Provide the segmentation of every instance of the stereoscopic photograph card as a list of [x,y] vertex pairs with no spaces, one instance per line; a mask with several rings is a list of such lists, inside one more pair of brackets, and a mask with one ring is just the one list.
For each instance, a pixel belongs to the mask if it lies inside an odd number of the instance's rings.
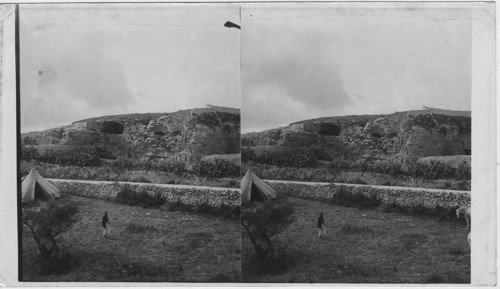
[[353,285],[486,286],[496,285],[496,194],[495,3],[489,2],[349,2],[207,3],[20,3],[0,5],[1,114],[0,157],[1,184],[0,283],[6,286],[155,286],[189,284],[216,286],[311,284]]

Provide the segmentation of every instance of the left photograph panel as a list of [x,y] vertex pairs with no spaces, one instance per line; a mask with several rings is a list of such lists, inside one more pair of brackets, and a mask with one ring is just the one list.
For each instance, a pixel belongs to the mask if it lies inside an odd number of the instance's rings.
[[19,282],[239,282],[241,273],[240,188],[240,6],[232,4],[65,4],[29,5],[19,5],[19,80],[19,187]]

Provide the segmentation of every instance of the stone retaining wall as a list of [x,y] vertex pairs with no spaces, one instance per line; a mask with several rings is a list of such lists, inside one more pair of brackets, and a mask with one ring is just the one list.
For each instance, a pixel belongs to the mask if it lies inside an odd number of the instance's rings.
[[202,204],[206,204],[212,207],[218,207],[221,205],[226,205],[233,208],[241,206],[241,195],[239,189],[220,188],[210,187],[202,187],[175,185],[133,183],[119,182],[102,182],[49,179],[49,182],[58,188],[62,194],[66,193],[83,197],[99,199],[110,201],[113,200],[123,187],[127,185],[137,191],[144,191],[152,195],[160,193],[167,202],[175,202],[179,201],[183,204],[193,206],[198,206]]
[[265,181],[280,195],[284,195],[313,200],[322,201],[332,200],[333,196],[338,192],[341,186],[352,193],[360,193],[368,197],[375,195],[380,199],[383,205],[395,204],[404,207],[415,207],[419,205],[433,210],[437,205],[447,209],[463,206],[470,204],[470,192],[464,191],[431,190],[410,188],[394,187],[368,186],[358,186],[343,184],[310,184],[286,182]]

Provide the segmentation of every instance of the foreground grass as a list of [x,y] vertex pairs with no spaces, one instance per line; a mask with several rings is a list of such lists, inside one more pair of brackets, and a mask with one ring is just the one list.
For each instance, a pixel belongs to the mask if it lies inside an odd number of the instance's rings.
[[[468,231],[464,224],[447,222],[425,217],[417,217],[394,213],[384,213],[379,211],[340,207],[317,202],[289,197],[289,201],[294,205],[296,221],[276,238],[284,253],[276,261],[271,273],[262,271],[253,258],[253,248],[248,238],[243,233],[242,246],[242,262],[243,282],[289,282],[308,283],[315,282],[342,283],[470,283],[470,252],[467,241]],[[320,211],[324,212],[327,229],[327,238],[322,239],[318,238],[316,223]]]
[[[170,212],[166,208],[150,209],[132,206],[120,205],[103,201],[73,196],[64,196],[78,203],[80,219],[71,229],[63,235],[64,243],[70,245],[68,249],[76,265],[67,273],[62,275],[40,275],[37,261],[38,253],[34,240],[27,237],[24,230],[22,261],[23,281],[74,281],[101,282],[105,281],[122,282],[240,282],[240,262],[241,258],[240,245],[240,227],[238,222],[212,216],[183,212]],[[112,238],[102,237],[101,217],[106,209],[110,217]]]

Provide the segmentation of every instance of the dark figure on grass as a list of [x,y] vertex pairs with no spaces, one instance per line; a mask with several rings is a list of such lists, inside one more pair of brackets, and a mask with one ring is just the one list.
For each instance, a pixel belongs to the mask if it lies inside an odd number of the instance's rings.
[[319,231],[319,237],[326,236],[326,226],[324,221],[323,212],[321,212],[319,217],[318,220],[317,224]]
[[103,232],[103,236],[107,238],[109,235],[110,237],[110,225],[107,211],[105,211],[105,213],[102,219]]

